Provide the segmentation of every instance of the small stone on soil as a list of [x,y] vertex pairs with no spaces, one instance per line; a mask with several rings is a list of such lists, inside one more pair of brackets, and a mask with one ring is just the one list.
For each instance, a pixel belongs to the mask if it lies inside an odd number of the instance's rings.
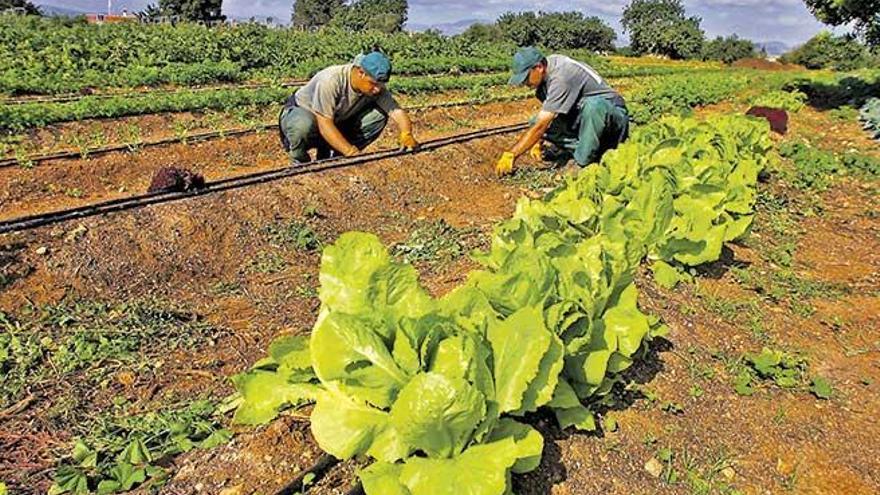
[[228,488],[223,489],[220,493],[219,495],[240,495],[243,493],[242,490],[242,485],[236,485],[236,486]]
[[663,471],[663,465],[657,459],[653,457],[646,462],[644,467],[646,471],[650,474],[655,477],[660,477]]
[[68,242],[74,242],[78,240],[86,233],[88,229],[83,225],[79,225],[78,227],[72,230],[66,235],[65,240]]
[[48,252],[48,248],[44,246],[42,246],[36,249],[36,254],[41,255],[46,255]]

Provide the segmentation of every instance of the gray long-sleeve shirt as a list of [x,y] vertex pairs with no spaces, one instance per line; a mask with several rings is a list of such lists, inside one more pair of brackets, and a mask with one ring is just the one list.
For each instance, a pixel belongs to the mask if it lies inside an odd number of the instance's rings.
[[543,104],[541,108],[545,111],[560,114],[567,114],[572,111],[583,97],[596,96],[619,97],[618,93],[607,84],[604,80],[594,69],[587,65],[563,55],[548,55],[547,60],[546,78],[536,90],[536,96]]
[[309,82],[295,93],[296,105],[317,114],[333,119],[337,122],[341,122],[358,113],[366,104],[373,102],[387,114],[400,107],[388,90],[384,89],[375,97],[358,93],[352,87],[350,78],[353,64],[347,64],[327,67],[311,78]]

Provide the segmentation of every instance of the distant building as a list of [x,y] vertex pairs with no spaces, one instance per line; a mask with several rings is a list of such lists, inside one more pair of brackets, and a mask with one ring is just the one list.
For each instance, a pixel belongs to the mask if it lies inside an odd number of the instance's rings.
[[121,14],[104,14],[94,13],[86,14],[87,23],[94,24],[116,23],[127,22],[138,22],[138,18],[134,15],[130,14],[126,10]]

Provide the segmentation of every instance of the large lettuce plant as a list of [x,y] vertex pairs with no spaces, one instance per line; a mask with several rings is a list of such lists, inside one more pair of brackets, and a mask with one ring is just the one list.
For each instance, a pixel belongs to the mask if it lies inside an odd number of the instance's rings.
[[484,267],[471,273],[465,283],[442,298],[433,298],[420,286],[414,267],[394,261],[376,236],[364,233],[345,233],[323,252],[320,279],[321,310],[310,337],[283,337],[270,346],[270,356],[233,379],[243,399],[234,420],[253,425],[271,420],[282,408],[313,401],[311,431],[320,447],[337,458],[369,457],[375,462],[359,474],[368,495],[510,494],[510,474],[527,472],[538,467],[544,442],[540,434],[521,420],[525,414],[545,407],[553,411],[561,427],[596,428],[593,411],[664,326],[638,309],[634,273],[644,258],[653,261],[658,280],[670,286],[685,267],[718,260],[723,243],[746,235],[752,222],[757,174],[768,162],[769,128],[766,122],[744,117],[718,117],[704,122],[671,117],[640,129],[632,139],[540,200],[521,199],[512,218],[496,227],[490,250],[475,257]]

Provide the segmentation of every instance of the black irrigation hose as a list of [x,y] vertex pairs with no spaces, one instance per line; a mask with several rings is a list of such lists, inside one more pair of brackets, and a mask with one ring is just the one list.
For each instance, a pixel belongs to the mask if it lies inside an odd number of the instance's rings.
[[345,495],[365,495],[362,484],[359,481],[358,483],[346,492],[345,491]]
[[203,189],[185,192],[165,192],[149,193],[106,201],[80,207],[15,218],[0,222],[0,234],[23,231],[43,226],[114,212],[138,208],[154,204],[164,203],[278,180],[289,177],[348,167],[368,162],[438,149],[449,145],[486,137],[515,132],[526,128],[527,124],[523,123],[486,129],[429,141],[422,144],[420,151],[386,150],[353,157],[324,159],[295,167],[287,167],[208,182]]
[[[34,164],[53,160],[82,158],[116,152],[133,151],[131,150],[181,143],[198,142],[221,138],[247,135],[259,131],[277,127],[277,123],[262,123],[249,127],[200,133],[195,134],[182,138],[176,137],[138,143],[131,143],[117,144],[91,148],[80,151],[68,150],[42,154],[35,154],[20,158],[16,157],[0,158],[0,169],[13,167],[22,163],[29,163]],[[407,107],[408,110],[416,110],[460,106],[473,104],[495,103],[518,100],[531,95],[526,96],[512,96],[483,100],[456,101]]]
[[341,461],[328,454],[324,454],[310,467],[300,472],[297,476],[281,489],[274,494],[277,495],[292,495],[301,493],[305,478],[308,474],[312,474],[315,479],[319,479],[325,475],[329,470]]

